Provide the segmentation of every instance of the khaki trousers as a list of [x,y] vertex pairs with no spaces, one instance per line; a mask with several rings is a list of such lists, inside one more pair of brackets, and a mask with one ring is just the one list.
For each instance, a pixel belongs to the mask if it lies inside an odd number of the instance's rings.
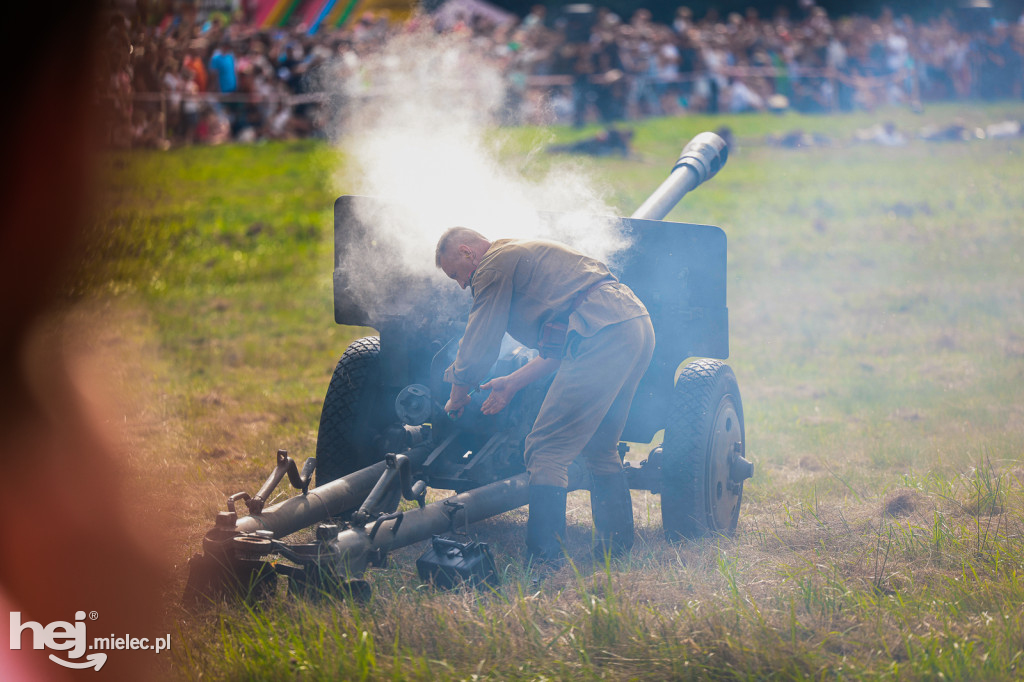
[[654,331],[648,315],[607,326],[589,338],[572,334],[564,357],[541,407],[532,430],[526,439],[525,455],[530,485],[568,486],[568,466],[581,454],[592,475],[612,474],[622,469],[617,448],[636,389],[650,362],[655,344]]

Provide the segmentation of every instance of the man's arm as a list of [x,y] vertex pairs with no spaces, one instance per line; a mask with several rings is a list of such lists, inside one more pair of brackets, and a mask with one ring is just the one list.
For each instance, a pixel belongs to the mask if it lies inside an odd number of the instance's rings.
[[455,362],[446,371],[444,379],[449,383],[466,385],[470,390],[484,379],[497,358],[502,338],[507,330],[511,304],[513,284],[510,276],[494,268],[477,271],[473,280],[473,305],[469,315],[466,330],[460,342]]
[[445,371],[444,380],[452,384],[450,396],[445,406],[445,411],[455,417],[461,416],[463,409],[470,401],[470,393],[483,378],[494,363],[500,349],[501,340],[507,328],[513,285],[510,277],[496,267],[477,271],[473,279],[473,305],[469,315],[466,331],[461,339],[455,362]]
[[465,385],[453,383],[450,396],[444,408],[445,412],[450,416],[455,417],[460,417],[466,405],[468,405],[471,399],[469,395],[469,387]]

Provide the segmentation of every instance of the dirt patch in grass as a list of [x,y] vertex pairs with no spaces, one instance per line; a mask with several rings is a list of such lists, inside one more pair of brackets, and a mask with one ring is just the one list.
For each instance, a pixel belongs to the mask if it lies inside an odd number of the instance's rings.
[[913,515],[921,510],[924,506],[924,497],[920,492],[911,490],[898,490],[887,493],[883,503],[883,512],[886,516],[896,518],[904,518]]

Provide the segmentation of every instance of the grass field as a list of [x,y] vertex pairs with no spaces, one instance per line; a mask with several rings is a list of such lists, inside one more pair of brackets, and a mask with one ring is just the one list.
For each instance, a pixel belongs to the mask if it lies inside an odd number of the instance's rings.
[[[974,126],[1024,116],[1024,104],[969,108],[946,105],[918,115],[900,111],[822,118],[762,116],[652,120],[635,126],[637,158],[578,161],[617,212],[629,214],[663,178],[684,139],[728,123],[739,141],[724,172],[677,207],[668,219],[720,225],[729,236],[730,361],[744,397],[748,457],[756,463],[735,538],[671,545],[663,540],[657,496],[633,493],[639,540],[630,560],[594,567],[586,560],[590,523],[586,492],[570,494],[570,553],[576,564],[535,585],[521,567],[524,509],[478,524],[476,538],[491,543],[505,580],[497,592],[436,592],[420,586],[413,563],[423,546],[401,550],[389,567],[368,573],[375,594],[367,604],[277,601],[256,610],[229,604],[195,618],[177,608],[186,562],[229,493],[258,488],[281,446],[299,460],[313,454],[321,401],[335,363],[349,341],[368,331],[336,326],[332,316],[332,202],[345,188],[346,151],[315,142],[140,153],[108,159],[110,194],[74,287],[79,305],[70,314],[91,350],[109,364],[112,386],[121,403],[132,482],[155,519],[163,519],[174,580],[164,588],[176,638],[167,672],[174,679],[1018,679],[1024,676],[1024,397],[1024,139],[937,143],[914,140],[901,149],[851,144],[853,130],[887,118],[907,131],[960,119]],[[552,161],[534,152],[541,143],[573,140],[590,131],[520,129],[490,133],[502,142],[502,161],[527,175],[543,173]],[[798,128],[829,135],[833,146],[787,150],[763,144],[764,135]]]

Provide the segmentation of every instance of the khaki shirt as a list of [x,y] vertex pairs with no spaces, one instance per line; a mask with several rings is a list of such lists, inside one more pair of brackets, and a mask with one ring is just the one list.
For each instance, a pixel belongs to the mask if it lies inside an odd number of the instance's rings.
[[466,331],[454,362],[445,373],[445,381],[474,387],[482,382],[497,358],[502,337],[506,331],[523,345],[536,349],[543,325],[569,311],[577,295],[602,280],[610,280],[590,292],[569,316],[568,329],[588,338],[607,326],[649,314],[643,304],[627,286],[618,282],[604,264],[554,241],[496,240],[482,258],[470,281],[473,300]]

